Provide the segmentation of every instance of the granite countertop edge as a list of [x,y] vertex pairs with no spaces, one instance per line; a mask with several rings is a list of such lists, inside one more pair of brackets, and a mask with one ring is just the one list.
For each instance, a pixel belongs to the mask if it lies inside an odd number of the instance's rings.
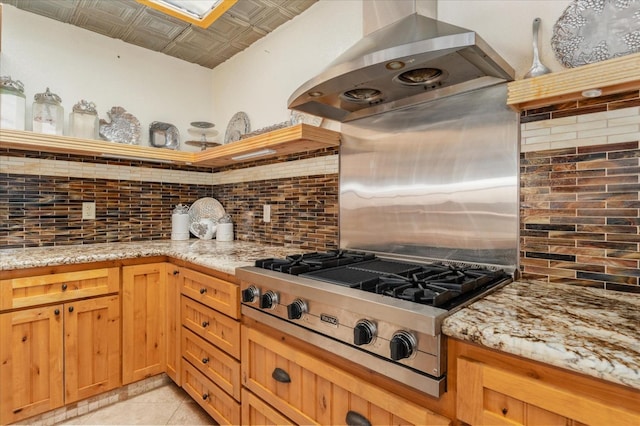
[[516,281],[492,293],[447,317],[443,322],[442,331],[445,335],[482,346],[634,388],[640,389],[640,295],[566,284]]
[[[441,329],[445,335],[482,346],[634,388],[640,390],[640,340],[638,326],[640,322],[640,295],[562,284],[516,281],[500,289],[445,318]],[[292,252],[293,248],[241,241],[225,242],[191,239],[184,241],[168,240],[77,245],[0,250],[0,271],[159,256],[168,256],[233,275],[237,267],[251,266],[256,259],[272,257],[281,258]]]

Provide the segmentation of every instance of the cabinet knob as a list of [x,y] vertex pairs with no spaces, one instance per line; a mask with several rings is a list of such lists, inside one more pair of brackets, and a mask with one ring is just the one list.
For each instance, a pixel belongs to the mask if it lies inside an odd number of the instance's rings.
[[199,294],[205,294],[207,292],[206,288],[201,288],[199,292],[201,293]]
[[59,309],[55,309],[54,312],[54,313],[56,316],[60,314],[60,310]]
[[73,306],[69,306],[68,310],[71,314],[74,310],[74,307]]
[[174,270],[173,273],[174,276],[179,274],[179,270]]
[[348,411],[345,420],[347,425],[352,426],[371,426],[371,424],[369,420],[361,414],[354,411]]
[[209,358],[207,357],[206,357],[202,359],[202,363],[205,364],[207,364],[209,362]]
[[203,321],[202,323],[202,327],[206,328],[209,324],[209,322],[207,321]]
[[290,383],[291,379],[287,372],[279,368],[275,368],[272,373],[272,378],[281,383]]
[[69,286],[65,283],[63,283],[61,287],[62,289],[62,291],[66,291],[68,287]]
[[202,395],[202,399],[204,400],[208,399],[209,395],[205,393],[205,394]]

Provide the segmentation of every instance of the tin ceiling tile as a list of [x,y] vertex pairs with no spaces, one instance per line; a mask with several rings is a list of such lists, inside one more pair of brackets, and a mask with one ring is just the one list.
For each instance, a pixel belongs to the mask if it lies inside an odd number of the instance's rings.
[[240,0],[230,9],[207,29],[202,29],[156,11],[133,0],[0,0],[0,3],[8,4],[29,12],[70,24],[155,51],[160,51],[171,56],[193,63],[213,68],[243,50],[281,25],[312,6],[318,0]]
[[60,21],[67,23],[72,17],[79,2],[79,0],[52,0],[48,1],[34,0],[7,0],[1,2],[15,6],[20,9]]
[[161,51],[167,47],[172,41],[189,27],[189,24],[150,9],[144,9],[136,18],[122,38],[123,41],[153,50],[157,51]]
[[126,32],[128,28],[134,21],[137,15],[142,12],[143,6],[139,3],[126,0],[111,0],[107,1],[97,0],[81,0],[70,23],[95,32],[115,38],[121,38]]

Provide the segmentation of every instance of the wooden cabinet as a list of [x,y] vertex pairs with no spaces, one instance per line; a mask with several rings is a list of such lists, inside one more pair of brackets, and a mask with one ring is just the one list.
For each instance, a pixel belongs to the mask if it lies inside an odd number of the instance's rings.
[[181,341],[180,291],[181,289],[181,279],[180,268],[171,264],[167,264],[166,268],[166,371],[167,375],[179,386],[181,385],[180,369],[181,359],[181,353],[180,349]]
[[[115,294],[74,301],[72,295],[83,296],[110,292],[119,288],[118,267],[2,280],[0,290],[3,295],[3,311],[0,315],[0,424],[11,423],[120,386],[120,313],[119,296]],[[37,304],[61,299],[67,302],[41,306]],[[18,306],[24,309],[18,310],[12,308]]]
[[166,364],[166,305],[167,301],[166,270],[166,263],[154,263],[128,266],[122,267],[122,319],[123,323],[122,332],[122,369],[123,385],[136,381],[164,372]]
[[460,342],[453,341],[450,345],[450,352],[454,357],[457,388],[457,417],[463,422],[474,425],[569,425],[573,426],[592,425],[640,425],[640,392],[635,390],[515,357]]
[[242,389],[242,417],[244,424],[251,425],[292,425],[295,423],[283,416],[277,411],[250,392],[245,389]]
[[182,328],[181,339],[182,368],[181,373],[182,387],[220,424],[241,424],[240,389],[240,325],[239,286],[233,282],[186,268],[179,268],[181,295],[180,311]]
[[279,421],[289,419],[296,424],[390,424],[449,425],[450,420],[394,393],[386,390],[333,364],[299,350],[283,341],[255,329],[243,326],[242,333],[242,384],[259,399],[243,400],[243,409],[249,418],[243,417],[243,423],[248,424],[252,421]]

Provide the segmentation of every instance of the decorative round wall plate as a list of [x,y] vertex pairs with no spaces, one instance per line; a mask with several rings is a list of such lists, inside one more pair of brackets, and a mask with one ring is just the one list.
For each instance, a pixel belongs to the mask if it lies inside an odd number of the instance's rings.
[[205,197],[197,200],[192,204],[188,211],[190,222],[190,224],[196,223],[203,219],[209,219],[216,222],[226,214],[224,208],[220,202],[214,198],[209,197]]
[[242,112],[237,112],[231,119],[226,129],[224,143],[234,142],[240,140],[242,135],[250,132],[250,124],[249,119],[246,113]]
[[570,68],[601,61],[634,53],[640,52],[640,1],[622,0],[573,0],[555,24],[551,41],[551,45],[557,59],[566,67]]

